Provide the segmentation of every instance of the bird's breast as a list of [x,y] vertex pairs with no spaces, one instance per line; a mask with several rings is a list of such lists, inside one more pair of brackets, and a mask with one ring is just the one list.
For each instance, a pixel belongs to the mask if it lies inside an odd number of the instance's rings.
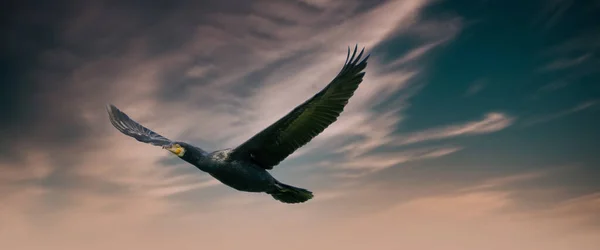
[[212,176],[226,185],[242,191],[257,192],[265,191],[271,187],[274,181],[273,177],[265,170],[257,166],[234,161],[228,162],[217,163],[215,171],[211,173]]

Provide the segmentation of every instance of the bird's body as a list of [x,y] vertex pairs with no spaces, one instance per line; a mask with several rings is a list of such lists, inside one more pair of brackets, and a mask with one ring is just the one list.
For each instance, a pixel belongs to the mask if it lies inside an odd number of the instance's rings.
[[[262,192],[270,194],[278,199],[277,195],[283,195],[282,201],[289,203],[301,202],[302,199],[309,199],[313,196],[310,191],[284,184],[278,181],[265,169],[251,162],[238,160],[230,158],[230,153],[234,150],[230,149],[217,150],[211,153],[207,153],[185,142],[174,142],[177,144],[186,148],[187,152],[180,157],[185,161],[195,166],[199,169],[207,173],[222,183],[239,191],[262,193]],[[295,197],[286,199],[285,194],[291,192],[301,196],[300,200],[296,200]]]
[[198,162],[189,162],[191,163],[209,174],[222,183],[240,191],[253,192],[268,192],[275,189],[275,184],[277,181],[268,171],[250,162],[246,162],[237,160],[233,160],[229,158],[229,153],[233,150],[229,149],[219,150],[209,154],[203,159]]
[[253,164],[236,161],[225,163],[220,163],[215,171],[209,174],[224,184],[240,191],[253,192],[265,192],[267,193],[275,190],[277,181],[268,171]]
[[365,73],[360,71],[365,70],[367,57],[360,61],[363,51],[356,57],[356,46],[351,58],[349,49],[346,63],[339,74],[321,91],[276,122],[236,148],[219,150],[209,153],[188,143],[168,139],[137,123],[113,105],[107,105],[110,121],[119,131],[140,141],[164,148],[228,186],[240,191],[251,192],[263,192],[271,195],[279,201],[287,203],[297,203],[304,202],[312,198],[313,194],[308,190],[284,184],[275,179],[268,171],[278,164],[293,152],[307,143],[337,119],[350,98],[361,82]]

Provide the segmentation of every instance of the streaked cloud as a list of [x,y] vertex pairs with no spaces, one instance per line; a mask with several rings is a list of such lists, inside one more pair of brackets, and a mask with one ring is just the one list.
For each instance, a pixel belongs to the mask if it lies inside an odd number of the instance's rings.
[[[173,2],[165,5],[106,2],[85,3],[67,8],[58,1],[48,16],[36,11],[19,12],[17,24],[44,28],[25,35],[10,32],[7,41],[23,41],[11,47],[22,61],[31,61],[26,70],[18,68],[27,80],[13,83],[31,91],[14,91],[17,102],[10,101],[10,126],[0,121],[0,135],[9,142],[0,146],[0,249],[163,249],[167,248],[188,249],[280,249],[367,249],[541,249],[593,249],[598,245],[596,220],[598,196],[593,187],[585,192],[567,185],[548,188],[539,183],[551,183],[546,165],[533,161],[545,155],[533,154],[521,162],[501,161],[506,165],[490,171],[491,161],[476,152],[477,143],[467,144],[457,138],[489,135],[505,130],[528,118],[511,105],[469,103],[471,110],[440,107],[443,112],[470,113],[471,119],[447,123],[447,117],[428,121],[429,127],[416,126],[403,133],[415,113],[423,112],[415,100],[426,88],[441,83],[429,80],[435,73],[448,76],[473,73],[464,59],[454,61],[466,70],[461,74],[435,69],[437,57],[457,48],[477,31],[466,26],[474,19],[456,12],[434,13],[428,7],[436,1],[341,1],[329,0],[257,1],[212,0],[200,2]],[[272,171],[280,180],[315,191],[315,199],[298,207],[281,204],[265,194],[242,193],[225,186],[159,148],[140,143],[119,133],[109,124],[103,105],[113,102],[134,119],[168,138],[188,141],[209,151],[237,145],[272,123],[325,86],[341,68],[348,46],[363,45],[371,56],[365,80],[338,121]],[[584,51],[578,42],[560,44],[562,50],[589,57],[582,58],[560,54],[554,68],[577,69],[594,61],[594,46],[586,36]],[[491,79],[484,85],[472,84],[466,94],[493,91],[512,93],[513,87],[499,88],[493,75],[465,75],[464,79]],[[522,194],[563,195],[542,209],[527,208]],[[541,121],[546,121],[596,107],[594,99]],[[467,86],[450,87],[458,104],[477,98],[461,98]],[[457,158],[476,160],[471,171],[466,171]],[[506,149],[490,140],[490,148],[499,147],[498,160]],[[51,30],[52,46],[45,44],[45,30]],[[489,43],[480,43],[483,52]],[[471,48],[460,51],[467,56]]]
[[515,183],[534,180],[548,173],[544,172],[528,172],[530,173],[516,174],[518,175],[505,176],[494,178],[488,179],[479,184],[480,185],[470,186],[460,191],[469,192],[486,190],[490,190],[496,188],[500,188],[508,186]]
[[485,134],[495,132],[503,129],[513,124],[516,119],[503,113],[487,113],[482,120],[469,122],[462,124],[452,125],[443,127],[427,129],[427,130],[411,133],[397,137],[392,143],[395,145],[403,145],[415,143],[432,140],[437,140],[467,135]]
[[545,71],[558,70],[569,68],[580,64],[584,62],[589,58],[590,58],[591,54],[585,54],[575,58],[559,59],[555,61],[551,62],[542,68],[541,70]]
[[470,96],[474,95],[478,93],[484,89],[486,85],[486,81],[482,79],[479,79],[472,83],[468,88],[465,93],[465,96]]
[[406,162],[424,159],[436,158],[456,152],[462,149],[459,147],[440,147],[438,148],[430,148],[411,150],[402,152],[384,153],[377,153],[357,158],[342,165],[339,167],[351,169],[363,169],[371,171],[381,170],[382,169],[391,167]]
[[[167,46],[158,54],[151,49],[152,31],[120,41],[122,53],[105,56],[76,57],[73,50],[62,48],[45,53],[42,68],[35,72],[35,79],[49,79],[61,87],[56,91],[42,93],[36,100],[39,104],[50,108],[54,114],[39,118],[49,124],[51,117],[68,117],[76,120],[89,130],[71,150],[72,154],[61,154],[59,160],[67,161],[71,167],[60,166],[50,162],[46,170],[43,164],[32,164],[40,167],[10,172],[34,181],[47,179],[51,173],[68,176],[70,180],[83,179],[106,180],[107,185],[125,188],[104,193],[84,188],[87,183],[79,182],[72,188],[81,188],[78,192],[55,189],[58,183],[49,182],[42,196],[60,195],[68,203],[77,201],[78,205],[71,209],[89,209],[102,202],[118,208],[129,202],[158,208],[150,214],[166,212],[172,207],[166,197],[215,187],[226,196],[226,187],[217,185],[197,172],[174,173],[172,167],[192,168],[188,166],[165,167],[155,163],[167,154],[159,149],[139,143],[118,133],[106,121],[104,103],[114,103],[142,124],[172,139],[192,138],[191,142],[210,150],[236,145],[270,124],[323,87],[342,66],[347,46],[356,43],[371,49],[392,34],[397,34],[410,25],[426,1],[386,2],[364,12],[358,12],[355,5],[340,5],[333,2],[323,3],[321,10],[295,8],[293,3],[258,2],[243,11],[262,10],[251,15],[224,12],[208,14],[215,23],[204,23],[191,19],[188,24],[183,18],[187,10],[174,10],[173,15],[158,20],[157,32],[165,32],[160,26],[180,22],[195,27],[196,32],[183,31],[178,46]],[[355,120],[354,126],[363,126],[361,134],[368,134],[378,126],[389,126],[387,122],[370,124],[369,120],[378,116],[369,107],[388,98],[408,84],[411,77],[419,73],[405,71],[378,73],[378,62],[375,56],[365,86],[353,99],[342,119]],[[87,30],[105,28],[102,16],[106,15],[105,5],[84,6],[85,10],[94,14],[67,27],[61,39],[71,43],[94,38]],[[69,70],[54,78],[49,78],[51,72],[45,69],[52,63],[70,61]],[[352,123],[341,122],[337,125],[346,129],[331,127],[329,137],[345,138],[351,130]],[[285,17],[289,23],[273,22],[280,8],[289,8],[297,11]],[[126,15],[113,17],[124,21],[145,22]],[[172,99],[167,94],[172,88],[181,92]],[[125,31],[137,25],[116,27]],[[298,39],[310,33],[311,39]],[[326,142],[329,135],[325,134],[320,139]],[[247,29],[240,29],[240,24],[248,24]],[[61,123],[50,123],[58,129]],[[387,116],[390,121],[398,118]],[[379,94],[386,89],[387,95]]]
[[590,108],[598,104],[598,101],[592,100],[593,101],[588,101],[577,105],[573,107],[566,109],[550,114],[540,115],[523,120],[523,126],[529,126],[541,123],[547,122],[567,116]]
[[551,0],[546,3],[540,10],[539,14],[535,18],[533,24],[535,26],[541,26],[545,29],[549,29],[556,25],[572,6],[574,1],[570,0]]

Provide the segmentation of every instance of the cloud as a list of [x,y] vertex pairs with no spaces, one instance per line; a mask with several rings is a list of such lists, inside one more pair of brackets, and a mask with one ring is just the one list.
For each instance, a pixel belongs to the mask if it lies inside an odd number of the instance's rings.
[[[187,9],[170,9],[151,22],[142,10],[127,15],[106,10],[116,8],[109,3],[78,6],[86,16],[75,16],[56,38],[63,44],[40,55],[40,66],[30,73],[38,89],[31,105],[45,108],[45,112],[35,111],[36,129],[33,135],[19,138],[17,143],[37,146],[29,149],[20,169],[3,165],[4,178],[13,180],[1,188],[12,190],[14,181],[25,180],[42,191],[30,199],[36,201],[61,197],[68,208],[59,214],[82,211],[85,215],[104,214],[103,207],[122,211],[123,216],[144,206],[153,207],[151,212],[137,214],[136,218],[169,212],[174,206],[169,197],[192,193],[199,197],[215,192],[228,196],[232,191],[196,172],[174,172],[173,168],[194,168],[190,166],[165,166],[157,164],[167,153],[158,148],[142,144],[117,132],[107,121],[104,104],[114,103],[140,123],[171,139],[187,140],[208,150],[235,146],[273,122],[326,85],[342,66],[347,45],[360,44],[370,50],[392,35],[401,33],[413,24],[427,1],[388,1],[365,10],[357,9],[356,4],[340,4],[336,2],[320,2],[319,8],[296,8],[293,2],[272,3],[265,0],[225,11],[208,13],[201,19],[189,17]],[[344,138],[352,133],[354,127],[360,127],[359,134],[373,138],[370,144],[376,145],[377,139],[393,132],[392,125],[400,120],[393,112],[381,117],[370,108],[402,90],[419,71],[382,72],[382,66],[375,55],[371,60],[365,84],[351,101],[343,117],[313,144],[315,148]],[[108,29],[104,21],[110,16],[110,21],[127,23]],[[92,180],[103,188],[90,188],[89,183],[76,180]],[[164,35],[178,42],[159,44]],[[33,152],[40,152],[40,160],[30,163]],[[287,16],[280,16],[278,9],[291,9]],[[381,128],[387,130],[377,135],[370,132]],[[42,210],[50,205],[43,202],[38,206]],[[109,211],[105,216],[121,216]],[[64,134],[73,137],[68,143]],[[26,206],[15,202],[14,207]],[[183,31],[175,27],[187,27]],[[22,213],[17,209],[10,213]],[[54,155],[52,160],[45,155]]]
[[534,20],[532,24],[535,26],[542,25],[545,29],[549,29],[553,27],[557,22],[559,22],[566,12],[570,9],[574,2],[570,0],[553,0],[545,3],[541,10],[538,14]]
[[398,165],[399,164],[411,161],[441,157],[461,150],[463,148],[457,147],[439,147],[437,148],[428,148],[389,153],[376,153],[356,158],[341,165],[338,167],[350,169],[360,169],[369,170],[366,173],[383,169]]
[[[438,145],[388,153],[377,151],[383,145],[399,146],[460,136],[490,133],[507,128],[516,119],[502,113],[490,113],[479,120],[399,135],[396,130],[417,89],[414,82],[424,72],[422,67],[400,68],[411,62],[425,59],[434,49],[448,41],[462,28],[461,23],[427,22],[420,14],[429,1],[383,1],[362,9],[361,1],[264,1],[242,2],[224,0],[163,6],[147,5],[141,9],[107,2],[76,6],[78,14],[55,34],[59,45],[39,56],[39,68],[31,72],[35,94],[31,105],[35,122],[31,134],[15,136],[12,129],[10,139],[23,157],[18,162],[0,161],[0,222],[0,249],[105,249],[109,248],[180,249],[230,249],[249,248],[330,249],[345,244],[346,249],[372,247],[438,248],[439,241],[466,249],[480,249],[489,246],[489,241],[471,239],[473,233],[510,239],[531,232],[508,229],[537,228],[540,222],[516,223],[496,212],[510,202],[505,193],[486,190],[452,196],[425,197],[431,194],[405,199],[397,195],[397,185],[378,190],[380,182],[373,180],[374,186],[366,185],[361,178],[342,178],[361,171],[384,174],[394,165],[442,157],[465,149],[457,145]],[[235,146],[270,124],[326,85],[342,67],[347,45],[359,44],[374,52],[392,38],[409,34],[424,40],[390,68],[376,53],[371,56],[365,80],[338,121],[272,172],[278,177],[315,191],[315,201],[301,206],[290,206],[273,201],[268,195],[244,193],[228,188],[188,165],[164,161],[173,157],[159,148],[142,144],[117,132],[108,122],[104,107],[107,102],[114,103],[136,120],[168,138],[188,141],[208,150]],[[501,241],[514,249],[522,245],[540,246],[540,238]],[[563,224],[551,222],[542,229],[555,233]],[[355,212],[365,205],[377,207],[377,213]],[[267,237],[271,243],[266,245],[255,241]],[[418,187],[436,186],[437,182],[427,182]],[[310,167],[299,167],[312,162],[320,163]],[[493,223],[487,227],[476,220]],[[377,203],[367,204],[371,196]]]
[[191,78],[199,78],[204,76],[208,73],[213,69],[213,67],[209,65],[210,66],[204,66],[196,65],[189,69],[186,75],[190,77]]
[[564,117],[590,108],[598,104],[599,101],[593,100],[591,101],[583,102],[573,107],[560,111],[556,112],[552,114],[540,115],[532,117],[523,121],[522,126],[530,126],[541,123],[547,122]]
[[569,223],[569,228],[575,230],[580,230],[581,226],[588,228],[590,227],[595,229],[600,225],[600,221],[597,215],[600,210],[600,193],[591,193],[591,194],[575,197],[562,202],[538,215],[547,218],[558,218]]
[[537,92],[548,92],[557,90],[568,86],[569,84],[569,82],[563,80],[559,80],[547,84],[541,87]]
[[545,71],[560,70],[576,66],[584,62],[590,58],[591,54],[589,53],[576,57],[577,58],[559,59],[554,61],[542,67],[541,71]]
[[[597,194],[577,198],[542,213],[508,212],[503,209],[515,202],[506,191],[473,190],[465,193],[426,196],[393,205],[383,210],[351,217],[337,216],[323,212],[321,207],[311,204],[301,207],[293,207],[270,203],[259,206],[239,206],[245,200],[241,194],[237,201],[232,199],[224,209],[208,213],[198,206],[197,213],[185,214],[162,221],[140,221],[136,213],[128,214],[129,218],[117,217],[118,213],[131,210],[111,210],[110,206],[101,212],[75,213],[59,224],[26,228],[28,224],[21,223],[9,224],[15,217],[8,218],[0,227],[11,225],[10,230],[4,230],[0,237],[3,247],[18,247],[22,249],[36,249],[43,245],[50,249],[72,249],[83,247],[94,250],[112,247],[159,249],[166,247],[176,247],[180,249],[196,249],[200,243],[205,248],[232,249],[246,248],[279,249],[283,245],[289,245],[289,249],[330,249],[342,245],[347,249],[363,249],[368,246],[384,249],[406,248],[417,249],[548,249],[552,250],[583,249],[594,249],[599,242],[597,236],[598,228],[582,229],[574,225],[591,218],[598,211]],[[138,209],[137,214],[147,216],[158,209],[138,199],[131,199],[131,209]],[[257,241],[267,232],[270,244],[265,245]],[[94,198],[95,204],[110,204],[110,200],[98,200]],[[364,201],[356,198],[351,205],[358,206]],[[36,241],[26,240],[34,236]],[[85,200],[92,197],[80,197]],[[512,178],[524,180],[528,178]]]
[[179,193],[202,188],[207,187],[218,185],[221,183],[216,180],[208,180],[210,181],[198,182],[192,184],[176,186],[168,186],[163,188],[155,189],[150,191],[153,195],[160,196],[168,196]]
[[404,145],[426,141],[433,140],[437,140],[449,138],[466,135],[470,135],[483,134],[495,132],[506,128],[514,123],[515,118],[514,118],[502,113],[488,113],[482,120],[469,122],[467,123],[430,129],[399,136],[391,143],[395,145]]
[[467,96],[471,96],[476,94],[483,90],[486,86],[487,84],[485,80],[480,79],[471,84],[467,90],[464,95]]
[[459,191],[469,192],[487,190],[492,190],[496,188],[504,188],[512,184],[520,182],[530,181],[539,178],[547,173],[541,172],[528,172],[530,173],[525,173],[507,176],[492,178],[485,180],[479,185],[470,186],[464,189],[462,189]]
[[417,59],[424,56],[425,54],[433,49],[438,46],[444,43],[448,37],[446,37],[446,39],[429,43],[418,47],[408,52],[403,56],[393,61],[387,65],[388,68],[393,69],[398,67],[408,62],[412,62]]

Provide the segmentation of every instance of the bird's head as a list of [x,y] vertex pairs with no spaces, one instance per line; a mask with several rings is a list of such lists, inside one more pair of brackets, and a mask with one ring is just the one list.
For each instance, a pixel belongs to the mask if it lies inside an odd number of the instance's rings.
[[178,143],[173,143],[168,145],[162,146],[162,148],[167,150],[180,157],[182,157],[184,156],[186,152],[186,148]]

